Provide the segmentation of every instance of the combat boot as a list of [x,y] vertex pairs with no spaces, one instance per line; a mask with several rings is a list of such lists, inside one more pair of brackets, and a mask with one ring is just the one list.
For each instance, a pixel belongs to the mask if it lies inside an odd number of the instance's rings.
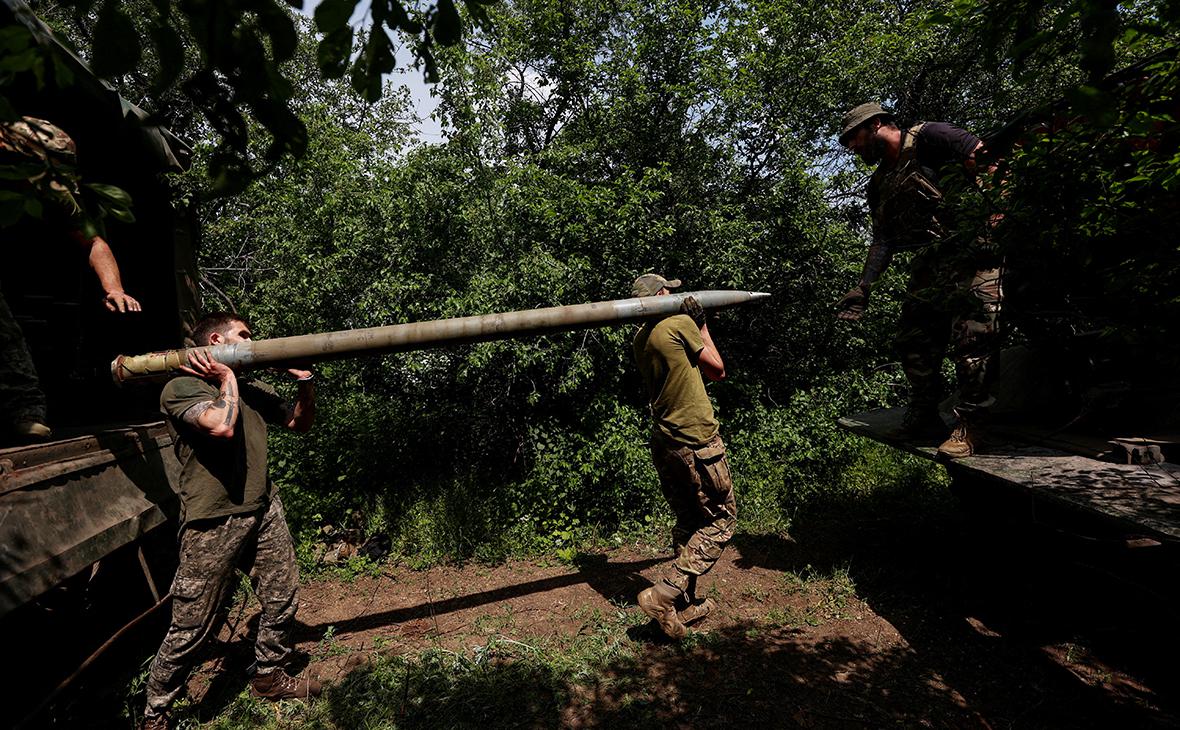
[[46,425],[38,421],[22,421],[13,425],[10,430],[11,438],[15,443],[24,444],[43,442],[49,440],[52,434],[51,429]]
[[900,423],[890,434],[896,438],[911,439],[941,439],[946,437],[948,428],[938,411],[936,406],[921,406],[909,405]]
[[274,701],[289,699],[305,699],[319,696],[323,690],[320,681],[305,677],[291,677],[281,668],[276,668],[264,674],[258,674],[252,679],[250,688],[251,694],[255,697]]
[[974,425],[965,419],[960,419],[958,423],[950,435],[937,449],[937,454],[942,457],[950,459],[962,458],[974,455],[977,451],[980,439],[978,424]]
[[712,598],[707,598],[704,601],[690,604],[687,608],[678,612],[680,622],[686,625],[702,619],[709,615],[716,606],[715,602]]
[[687,630],[678,615],[675,606],[676,601],[682,594],[681,590],[662,581],[640,593],[637,600],[640,607],[647,616],[656,620],[665,634],[674,639],[679,640],[686,636]]

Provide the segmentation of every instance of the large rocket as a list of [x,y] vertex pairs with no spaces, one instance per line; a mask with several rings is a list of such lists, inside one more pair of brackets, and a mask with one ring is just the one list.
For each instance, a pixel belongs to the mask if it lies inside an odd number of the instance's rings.
[[716,310],[768,298],[769,293],[729,290],[708,290],[491,314],[277,338],[198,348],[184,348],[132,356],[120,355],[111,363],[112,376],[117,383],[165,379],[175,374],[187,363],[190,349],[204,349],[211,358],[238,370],[289,366],[320,361],[485,341],[538,335],[658,319],[678,313],[683,299],[692,295],[707,310]]

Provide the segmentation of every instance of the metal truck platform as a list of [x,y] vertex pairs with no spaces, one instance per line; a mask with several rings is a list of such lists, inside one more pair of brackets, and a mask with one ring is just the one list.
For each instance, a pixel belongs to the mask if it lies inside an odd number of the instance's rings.
[[[1030,500],[1032,508],[1043,507],[1076,513],[1098,519],[1129,536],[1142,537],[1164,543],[1180,543],[1180,464],[1166,462],[1139,464],[1116,463],[1129,453],[1126,445],[1140,443],[1145,447],[1171,443],[1172,439],[1137,436],[1103,438],[1076,434],[1062,434],[1019,423],[999,424],[989,430],[989,442],[981,455],[943,462],[960,492],[973,499],[987,499],[989,491],[1017,492]],[[839,426],[849,431],[935,461],[937,443],[915,442],[895,436],[905,410],[901,407],[865,412],[838,419]]]

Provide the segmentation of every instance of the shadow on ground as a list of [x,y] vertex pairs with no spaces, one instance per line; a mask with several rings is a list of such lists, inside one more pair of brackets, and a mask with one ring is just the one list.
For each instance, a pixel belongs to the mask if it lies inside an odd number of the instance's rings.
[[[902,502],[885,511],[865,507],[800,518],[791,537],[739,535],[731,546],[738,568],[760,567],[790,575],[847,573],[861,602],[900,633],[900,642],[865,633],[866,623],[836,620],[805,628],[761,620],[708,623],[683,644],[669,643],[649,626],[627,631],[639,648],[616,635],[588,670],[564,655],[508,640],[463,653],[431,648],[418,655],[386,655],[348,673],[294,722],[313,727],[755,727],[1176,727],[1177,681],[1168,663],[1176,653],[1174,577],[1178,563],[1169,548],[1130,550],[1069,535],[1007,508],[981,510],[952,504],[912,511]],[[628,599],[647,582],[637,574],[660,560],[609,561],[606,557],[584,556],[575,572],[361,617],[336,631],[355,631],[489,604],[582,582],[609,600]],[[251,644],[241,640],[213,647],[217,676],[188,718],[247,727],[275,723],[276,715],[240,703]],[[302,625],[296,630],[305,640],[323,635],[323,627]],[[90,713],[79,726],[121,726]]]
[[[791,541],[775,536],[747,536],[736,541],[739,567],[759,566],[789,572],[847,570],[862,601],[899,631],[910,649],[895,657],[872,657],[870,672],[887,688],[889,675],[910,676],[904,694],[923,681],[953,688],[966,715],[992,727],[1175,727],[1179,721],[1176,703],[1180,686],[1171,663],[1178,649],[1175,577],[1180,561],[1171,546],[1134,550],[1115,540],[1096,540],[1070,532],[1068,523],[1047,524],[1009,504],[967,504],[932,514],[877,518],[849,514],[800,521]],[[925,719],[941,725],[936,701]],[[917,718],[897,716],[890,721],[908,725]]]
[[[1026,524],[973,519],[953,510],[928,519],[857,519],[855,515],[809,519],[792,540],[777,536],[739,536],[733,546],[742,567],[759,566],[796,574],[847,571],[867,605],[897,629],[904,642],[887,644],[832,623],[814,631],[745,620],[702,631],[680,646],[663,639],[650,625],[627,632],[644,645],[636,652],[622,651],[589,672],[572,672],[558,660],[512,646],[489,647],[473,657],[440,652],[409,660],[391,656],[347,675],[312,712],[316,720],[340,727],[629,727],[647,725],[662,727],[1175,727],[1176,681],[1166,669],[1176,647],[1165,597],[1132,580],[1144,555],[1110,554],[1101,568],[1094,561],[1101,551],[1077,552],[1072,542]],[[600,584],[614,585],[629,567],[606,562],[595,569],[620,571],[614,580],[599,575]]]

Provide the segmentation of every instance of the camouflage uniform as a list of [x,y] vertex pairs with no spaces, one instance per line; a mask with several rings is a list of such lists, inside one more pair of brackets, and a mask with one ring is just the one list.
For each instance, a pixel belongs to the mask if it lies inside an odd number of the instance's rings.
[[981,268],[970,261],[940,261],[935,250],[917,254],[911,267],[910,280],[902,307],[895,347],[911,389],[912,407],[934,409],[945,393],[941,364],[948,347],[955,367],[959,401],[954,410],[959,417],[985,412],[994,402],[989,389],[996,373],[999,332],[998,321],[1002,300],[1001,268]]
[[40,389],[38,377],[21,329],[14,319],[6,301],[0,292],[0,413],[4,414],[9,426],[28,421],[43,423],[47,420],[45,395]]
[[923,166],[918,158],[918,138],[925,124],[920,123],[904,131],[897,161],[892,167],[880,166],[870,180],[869,193],[875,240],[885,243],[890,251],[916,250],[910,268],[910,277],[894,344],[911,389],[911,408],[934,410],[945,392],[940,366],[949,344],[956,371],[960,401],[954,410],[960,418],[985,411],[994,401],[989,392],[998,360],[999,334],[998,320],[1002,299],[1002,270],[997,260],[991,260],[986,239],[964,242],[948,235],[954,226],[948,225],[937,173]]
[[670,443],[660,439],[654,439],[651,446],[653,461],[660,479],[662,491],[676,518],[672,533],[676,557],[671,568],[663,577],[666,582],[686,592],[690,598],[695,597],[695,581],[715,564],[732,536],[736,522],[736,503],[724,443],[719,435],[704,446],[697,448]]
[[168,415],[181,468],[178,484],[184,521],[180,535],[180,561],[172,586],[172,623],[151,666],[147,688],[146,716],[163,716],[183,688],[189,671],[197,664],[199,649],[220,624],[227,592],[233,585],[236,568],[251,575],[262,608],[255,648],[255,670],[259,675],[280,667],[290,652],[290,628],[296,615],[298,574],[296,557],[281,501],[267,473],[266,423],[283,423],[288,416],[282,398],[266,382],[244,377],[237,379],[240,409],[231,440],[217,443],[186,418],[191,408],[219,397],[219,389],[201,378],[186,376],[171,379],[161,391],[161,410]]
[[251,513],[191,522],[183,527],[180,538],[180,564],[172,585],[172,624],[151,666],[147,686],[147,708],[149,714],[163,714],[180,693],[190,670],[196,663],[199,649],[209,634],[215,630],[227,591],[232,585],[236,568],[251,573],[262,609],[255,649],[256,666],[261,671],[280,666],[290,653],[290,631],[296,612],[298,575],[294,548],[280,498],[274,494],[267,509]]
[[[24,177],[14,181],[24,193],[33,188],[40,190],[40,199],[49,202],[68,218],[76,215],[80,209],[75,198],[78,188],[75,166],[76,156],[74,142],[63,130],[49,122],[31,116],[14,122],[0,123],[0,164],[19,170]],[[0,411],[11,426],[28,421],[43,423],[47,420],[45,395],[40,388],[38,377],[23,334],[1,292],[0,295]]]

